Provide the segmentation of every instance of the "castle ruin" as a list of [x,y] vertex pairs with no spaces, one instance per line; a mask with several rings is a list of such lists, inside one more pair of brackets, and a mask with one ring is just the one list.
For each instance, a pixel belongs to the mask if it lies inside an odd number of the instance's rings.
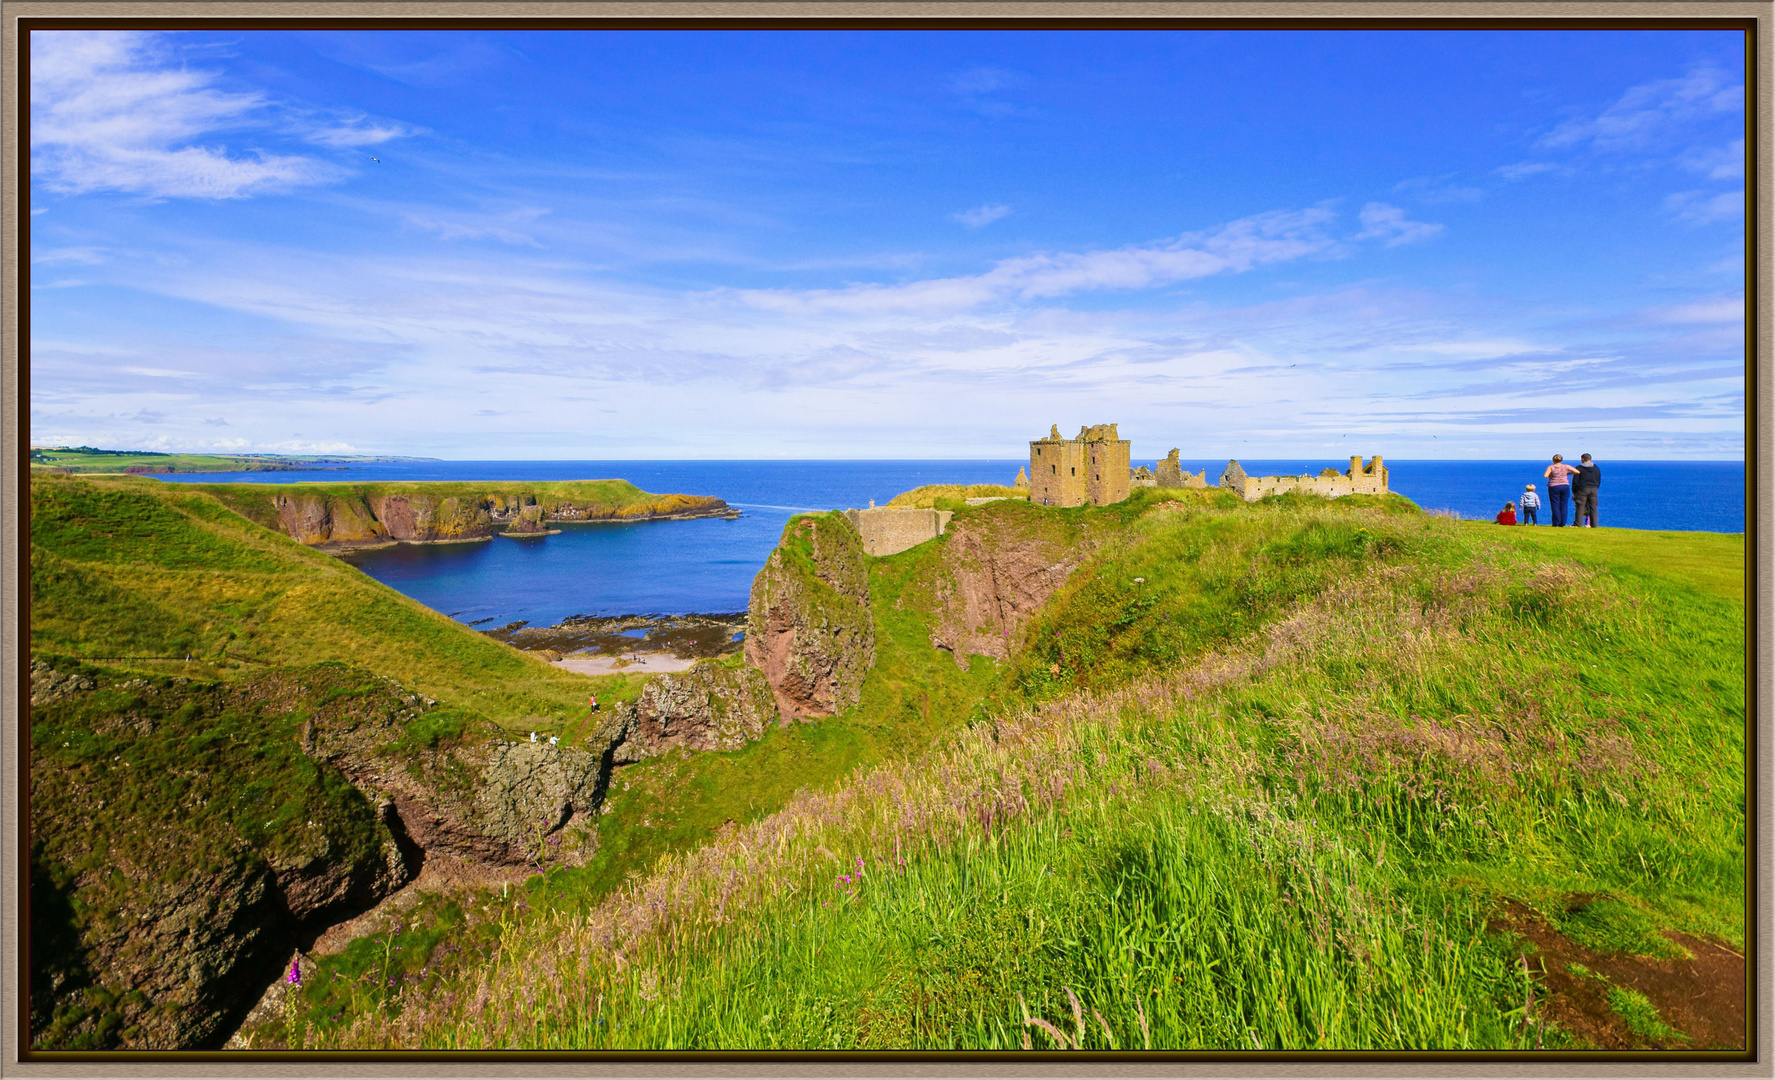
[[1388,472],[1380,455],[1375,455],[1365,467],[1359,454],[1351,457],[1349,470],[1341,473],[1328,467],[1316,475],[1249,477],[1236,460],[1231,460],[1219,478],[1219,487],[1229,490],[1248,501],[1254,501],[1269,495],[1295,491],[1332,498],[1353,494],[1388,494]]
[[1129,441],[1119,439],[1115,423],[1083,427],[1076,438],[1066,440],[1060,436],[1057,425],[1052,425],[1048,438],[1030,441],[1029,500],[1032,504],[1068,507],[1088,504],[1107,505],[1123,501],[1129,496],[1132,473]]

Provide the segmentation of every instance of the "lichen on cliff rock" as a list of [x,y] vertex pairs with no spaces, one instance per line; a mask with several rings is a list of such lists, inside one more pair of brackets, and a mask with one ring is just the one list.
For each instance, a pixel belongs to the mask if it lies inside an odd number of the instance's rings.
[[762,736],[768,725],[777,721],[776,707],[770,684],[760,671],[745,666],[731,667],[718,661],[702,660],[681,674],[663,674],[649,681],[635,701],[620,703],[617,711],[623,722],[623,736],[612,758],[616,764],[634,763],[670,750],[734,750]]
[[794,517],[752,585],[745,648],[745,661],[765,675],[782,716],[796,719],[839,714],[858,703],[864,678],[875,659],[874,623],[869,608],[868,574],[860,535],[844,515],[835,513]]
[[553,745],[546,742],[495,743],[490,750],[475,803],[480,831],[534,862],[542,862],[554,857],[571,864],[581,863],[596,850],[595,829],[588,823],[594,819],[601,761],[584,750]]

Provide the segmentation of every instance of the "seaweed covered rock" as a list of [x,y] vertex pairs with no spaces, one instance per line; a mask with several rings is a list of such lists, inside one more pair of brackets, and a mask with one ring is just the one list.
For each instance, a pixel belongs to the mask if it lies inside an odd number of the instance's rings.
[[875,660],[874,624],[869,608],[868,573],[859,532],[841,512],[794,517],[786,526],[782,538],[755,579],[751,591],[745,649],[746,662],[765,674],[783,718],[802,718],[837,714],[857,704],[865,675]]
[[683,673],[661,675],[647,683],[637,700],[618,705],[624,733],[613,757],[616,764],[632,763],[674,749],[697,750],[734,750],[761,736],[768,724],[778,720],[771,686],[762,673],[750,667],[734,667],[704,659]]

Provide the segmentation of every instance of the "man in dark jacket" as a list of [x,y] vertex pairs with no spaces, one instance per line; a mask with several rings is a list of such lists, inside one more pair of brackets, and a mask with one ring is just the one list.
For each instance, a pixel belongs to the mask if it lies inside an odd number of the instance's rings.
[[1577,475],[1573,478],[1572,487],[1575,506],[1575,524],[1595,527],[1599,524],[1597,516],[1597,496],[1601,478],[1599,468],[1594,464],[1590,454],[1582,454]]

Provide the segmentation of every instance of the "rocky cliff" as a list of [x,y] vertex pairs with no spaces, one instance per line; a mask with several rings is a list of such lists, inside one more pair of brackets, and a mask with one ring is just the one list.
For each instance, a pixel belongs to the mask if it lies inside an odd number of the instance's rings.
[[138,676],[38,660],[32,668],[31,873],[31,1044],[41,1048],[202,1048],[224,1037],[273,976],[299,934],[363,911],[415,876],[428,854],[442,852],[497,865],[579,864],[596,851],[595,807],[604,776],[603,751],[618,734],[614,718],[592,736],[594,751],[506,740],[486,722],[434,703],[388,680],[336,664],[274,670],[231,684]]
[[623,481],[564,481],[539,483],[529,489],[493,484],[415,482],[407,484],[193,485],[212,494],[248,519],[282,532],[304,544],[341,548],[400,542],[421,543],[485,539],[501,533],[532,534],[546,532],[549,523],[659,520],[729,515],[735,513],[721,498],[675,494],[653,496]]
[[865,675],[874,662],[874,624],[869,608],[868,574],[860,535],[842,513],[794,517],[752,585],[745,648],[746,662],[764,674],[785,719],[833,715],[856,705]]
[[635,762],[672,750],[734,750],[762,736],[768,724],[778,722],[775,699],[764,673],[749,667],[731,667],[717,661],[703,659],[681,674],[663,674],[649,681],[635,701],[621,703],[616,711],[623,734],[612,758],[617,765]]
[[1045,601],[1089,555],[1095,541],[1081,526],[1024,506],[996,505],[988,509],[957,517],[951,524],[930,589],[935,609],[930,613],[932,645],[952,653],[958,666],[967,668],[970,653],[1006,660],[1022,643],[1023,627]]

